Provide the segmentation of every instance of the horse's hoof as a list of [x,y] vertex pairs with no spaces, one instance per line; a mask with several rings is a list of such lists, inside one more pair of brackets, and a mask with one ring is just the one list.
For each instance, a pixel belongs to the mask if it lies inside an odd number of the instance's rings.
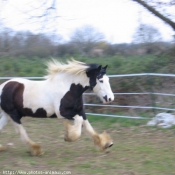
[[72,139],[71,137],[65,136],[64,139],[64,141],[69,142],[73,142],[77,140],[78,139]]
[[2,151],[6,150],[6,146],[5,148],[4,146],[0,144],[0,151]]
[[42,150],[40,145],[36,143],[35,143],[31,145],[31,155],[34,156],[42,156],[44,153]]
[[112,147],[113,146],[113,142],[111,138],[106,132],[105,130],[102,134],[97,134],[93,136],[94,142],[94,143],[99,149],[99,150],[103,152],[107,150],[105,149]]
[[71,141],[70,139],[64,138],[64,141],[68,142],[72,142]]

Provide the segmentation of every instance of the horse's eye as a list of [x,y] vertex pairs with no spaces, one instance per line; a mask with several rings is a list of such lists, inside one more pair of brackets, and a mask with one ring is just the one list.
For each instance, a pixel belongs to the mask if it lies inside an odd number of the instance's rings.
[[100,80],[100,83],[103,83],[103,80]]

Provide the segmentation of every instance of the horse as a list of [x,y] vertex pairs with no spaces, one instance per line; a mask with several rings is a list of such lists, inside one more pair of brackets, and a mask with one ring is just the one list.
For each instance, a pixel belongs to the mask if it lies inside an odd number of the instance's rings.
[[[112,146],[113,142],[110,136],[105,131],[101,134],[98,134],[93,128],[87,119],[83,105],[83,100],[82,96],[85,91],[89,89],[94,91],[96,95],[100,98],[103,103],[108,103],[114,101],[114,96],[109,83],[109,79],[106,73],[107,66],[103,67],[98,64],[87,64],[73,59],[65,61],[64,63],[58,60],[52,59],[46,63],[47,67],[47,74],[43,80],[31,80],[23,78],[13,78],[5,82],[0,85],[0,132],[10,119],[23,140],[26,142],[30,149],[31,156],[39,156],[43,154],[43,152],[40,144],[31,140],[21,122],[21,118],[27,116],[42,118],[52,117],[64,118],[65,130],[64,140],[70,142],[75,141],[80,138],[83,126],[90,135],[96,147],[103,151]],[[0,144],[0,150],[3,150],[4,146]]]

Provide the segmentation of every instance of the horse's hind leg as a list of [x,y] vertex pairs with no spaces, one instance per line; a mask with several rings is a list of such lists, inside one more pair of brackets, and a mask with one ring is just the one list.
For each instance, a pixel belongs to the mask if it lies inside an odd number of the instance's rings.
[[3,127],[7,124],[8,120],[8,117],[4,115],[1,113],[2,115],[0,119],[0,133],[2,131]]
[[83,120],[82,116],[76,115],[74,118],[74,125],[70,124],[68,119],[67,121],[66,119],[65,124],[65,128],[66,128],[64,140],[66,141],[73,142],[71,141],[76,141],[81,135],[82,126]]
[[19,123],[14,122],[15,127],[19,132],[21,136],[21,139],[25,141],[29,146],[31,151],[31,155],[34,156],[39,156],[43,154],[42,149],[41,151],[41,146],[37,143],[33,142],[28,136],[28,135],[22,124],[17,124]]
[[[0,115],[1,115],[0,122],[0,133],[2,131],[3,127],[7,124],[8,120],[8,117],[2,113]],[[4,150],[6,148],[4,147],[3,147],[0,143],[0,151]]]

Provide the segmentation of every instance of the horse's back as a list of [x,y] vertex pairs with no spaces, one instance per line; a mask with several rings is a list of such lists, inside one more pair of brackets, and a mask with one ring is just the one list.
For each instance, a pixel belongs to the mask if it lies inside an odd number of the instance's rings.
[[54,110],[51,101],[50,97],[48,97],[48,94],[44,87],[46,87],[44,81],[33,81],[26,79],[18,78],[14,78],[1,84],[0,89],[0,105],[3,110],[7,113],[11,113],[9,112],[12,111],[17,110],[20,115],[25,116],[42,117],[46,117],[51,116],[54,114]]
[[28,82],[30,82],[32,81],[24,78],[13,78],[11,79],[7,81],[6,81],[0,85],[0,92],[2,92],[2,90],[6,84],[10,83],[8,82],[13,82],[20,83],[24,84]]

